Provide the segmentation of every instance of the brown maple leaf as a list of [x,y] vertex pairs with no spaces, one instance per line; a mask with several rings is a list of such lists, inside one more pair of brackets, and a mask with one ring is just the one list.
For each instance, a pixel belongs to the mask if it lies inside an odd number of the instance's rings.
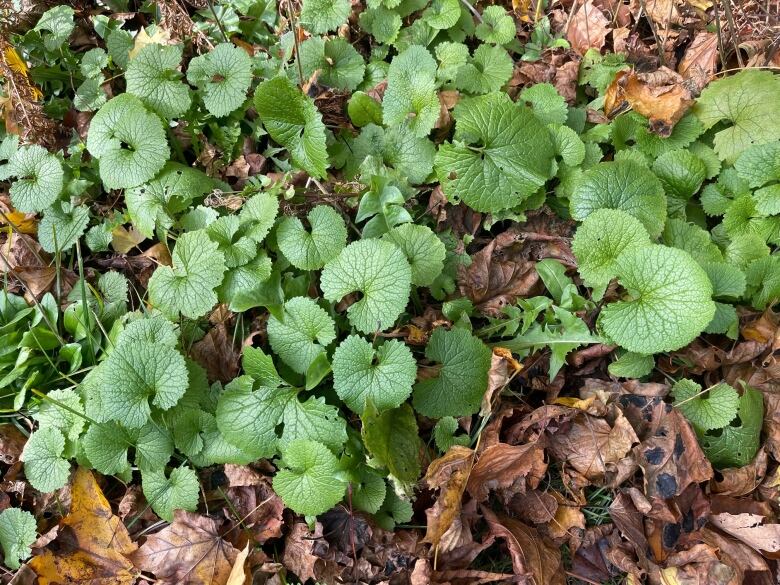
[[176,510],[173,523],[161,531],[148,537],[145,543],[130,557],[137,568],[155,575],[160,585],[225,585],[230,575],[239,552],[228,542],[222,538],[217,521],[209,517],[180,510]]

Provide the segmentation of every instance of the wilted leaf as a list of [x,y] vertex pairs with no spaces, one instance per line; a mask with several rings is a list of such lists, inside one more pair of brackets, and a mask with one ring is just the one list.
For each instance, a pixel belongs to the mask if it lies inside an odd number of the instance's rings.
[[488,447],[481,453],[468,478],[467,490],[479,501],[484,501],[490,491],[501,490],[501,495],[505,501],[512,497],[516,493],[522,493],[528,488],[533,489],[537,487],[546,470],[547,466],[545,462],[543,449],[534,444],[516,445],[509,445],[502,442]]
[[605,93],[604,112],[610,119],[631,109],[649,119],[651,131],[663,137],[669,137],[674,126],[682,117],[694,102],[690,92],[685,85],[680,75],[664,67],[653,73],[637,73],[633,71],[619,71]]
[[465,447],[455,445],[445,455],[431,462],[423,480],[429,489],[440,489],[439,495],[433,506],[425,511],[428,521],[426,535],[424,541],[429,543],[436,547],[455,519],[460,513],[462,499],[473,463],[473,451]]
[[40,585],[60,585],[64,583],[89,583],[97,585],[130,585],[135,583],[138,573],[129,559],[138,546],[131,541],[127,530],[119,518],[113,515],[111,508],[91,472],[79,467],[73,475],[71,511],[60,523],[58,535],[43,552],[32,559],[29,564],[37,574]]
[[228,579],[239,552],[228,542],[222,538],[220,527],[214,519],[194,513],[178,510],[174,513],[174,522],[159,532],[148,537],[146,541],[132,556],[133,562],[139,569],[154,574],[161,585],[223,585]]

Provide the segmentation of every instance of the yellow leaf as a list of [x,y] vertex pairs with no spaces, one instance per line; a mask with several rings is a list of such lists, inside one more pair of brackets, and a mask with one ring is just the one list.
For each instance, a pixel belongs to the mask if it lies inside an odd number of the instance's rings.
[[15,210],[6,213],[2,216],[0,216],[0,224],[10,223],[12,228],[13,229],[21,233],[28,234],[33,234],[37,233],[37,220],[34,215],[29,215]]
[[167,44],[170,40],[170,34],[166,30],[159,26],[157,26],[153,35],[150,37],[143,27],[136,36],[133,48],[130,50],[128,56],[131,61],[145,46],[152,44]]
[[238,554],[235,562],[229,575],[225,585],[245,585],[247,581],[244,566],[249,553],[250,547],[248,543],[243,550]]
[[10,69],[26,77],[28,76],[28,69],[26,63],[21,58],[16,50],[11,46],[7,46],[4,53],[5,62]]
[[90,471],[79,467],[73,477],[71,512],[60,522],[58,535],[43,553],[34,557],[28,564],[37,573],[39,585],[59,585],[63,583],[100,583],[106,585],[132,585],[140,574],[127,557],[138,547],[131,540],[127,529],[118,517],[113,514],[111,508]]
[[122,226],[118,226],[112,230],[112,247],[118,252],[122,254],[126,254],[133,248],[146,239],[142,234],[133,227],[132,226],[129,230]]

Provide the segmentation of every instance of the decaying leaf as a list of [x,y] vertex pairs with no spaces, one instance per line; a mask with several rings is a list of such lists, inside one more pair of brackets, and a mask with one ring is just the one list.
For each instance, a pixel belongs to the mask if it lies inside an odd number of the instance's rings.
[[602,49],[609,31],[609,21],[601,10],[594,5],[590,0],[586,0],[579,7],[570,22],[566,34],[567,39],[574,50],[583,55],[589,48]]
[[648,118],[651,131],[663,137],[669,137],[674,126],[682,117],[693,103],[691,92],[684,83],[681,75],[662,66],[660,69],[652,73],[637,73],[633,71],[619,71],[607,89],[605,94],[604,111],[609,118],[613,118],[631,109]]
[[468,479],[467,489],[472,496],[479,501],[483,501],[487,498],[490,491],[499,490],[501,496],[505,501],[510,499],[515,493],[523,493],[527,489],[533,489],[537,487],[547,468],[544,458],[544,450],[534,444],[516,445],[510,445],[503,443],[498,443],[490,446],[480,453]]
[[61,520],[57,536],[40,555],[36,555],[28,564],[37,573],[39,585],[59,585],[63,583],[91,583],[97,585],[129,585],[134,584],[139,573],[129,559],[138,547],[131,540],[127,530],[119,518],[112,513],[111,508],[91,472],[83,468],[78,468],[73,476],[71,512]]
[[474,460],[474,452],[470,449],[456,445],[441,457],[435,460],[430,464],[423,480],[429,489],[440,489],[439,494],[434,505],[426,511],[427,521],[427,529],[424,541],[436,547],[455,519],[460,514],[461,502],[467,484]]
[[174,516],[174,522],[159,532],[148,537],[143,545],[131,555],[134,565],[142,570],[154,574],[160,584],[181,585],[223,585],[230,575],[239,553],[231,544],[222,538],[219,523],[212,518],[177,509]]
[[780,524],[765,522],[765,518],[761,515],[745,513],[739,514],[722,513],[711,515],[710,520],[713,525],[738,539],[757,551],[768,553],[776,553],[780,551]]

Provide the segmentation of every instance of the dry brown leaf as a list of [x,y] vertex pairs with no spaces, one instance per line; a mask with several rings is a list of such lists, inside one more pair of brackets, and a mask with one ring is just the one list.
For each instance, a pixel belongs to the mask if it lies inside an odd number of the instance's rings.
[[[226,465],[225,472],[229,480],[229,486],[225,493],[232,506],[225,512],[230,516],[238,516],[242,521],[242,525],[249,530],[253,539],[260,545],[270,539],[280,537],[282,533],[284,504],[272,489],[269,478],[261,475],[246,467],[233,465]],[[257,476],[253,479],[249,472]],[[229,473],[228,468],[233,468]]]
[[471,449],[456,445],[441,457],[431,462],[423,480],[429,489],[440,489],[439,494],[434,505],[426,510],[427,522],[427,529],[424,541],[436,547],[460,513],[462,504],[462,499],[473,463],[474,453]]
[[12,465],[18,462],[23,449],[27,441],[27,437],[13,424],[4,424],[0,426],[0,462],[8,465]]
[[467,490],[478,501],[484,501],[487,497],[489,492],[495,490],[503,490],[502,497],[504,501],[508,501],[515,493],[523,493],[527,487],[533,490],[537,487],[547,468],[544,458],[544,450],[534,444],[514,445],[499,443],[490,446],[480,453],[468,479]]
[[765,523],[765,517],[761,515],[745,513],[739,514],[722,513],[710,515],[710,521],[714,526],[738,539],[757,551],[765,553],[775,553],[780,552],[780,524]]
[[662,569],[660,573],[660,578],[662,585],[732,585],[735,574],[735,570],[717,560],[712,560],[704,563],[693,563],[678,567],[667,567]]
[[670,24],[680,24],[682,21],[677,5],[680,0],[644,0],[644,3],[640,0],[632,0],[631,5],[632,12],[638,16],[641,12],[649,16],[651,20],[663,29],[668,30]]
[[493,401],[501,392],[511,379],[515,375],[522,370],[523,366],[513,356],[510,350],[502,347],[494,347],[493,350],[488,379],[488,387],[482,399],[480,412],[480,416],[487,417],[492,411],[493,405]]
[[248,543],[241,552],[237,556],[233,566],[226,582],[225,585],[245,585],[248,579],[245,570],[245,565],[250,550],[250,546]]
[[119,252],[121,254],[126,254],[147,238],[142,234],[133,225],[128,229],[120,225],[112,230],[112,240],[111,244],[115,251]]
[[181,510],[176,510],[173,523],[157,533],[149,536],[146,541],[131,557],[135,566],[144,571],[155,575],[160,585],[225,585],[239,552],[228,542],[221,537],[218,522],[212,518]]
[[757,552],[745,544],[706,526],[702,531],[702,538],[704,542],[717,549],[720,560],[735,570],[737,579],[735,585],[745,583],[745,572],[762,573],[769,577],[769,567],[765,559]]
[[660,136],[669,137],[674,126],[693,104],[692,92],[684,85],[681,75],[662,66],[657,72],[647,74],[630,71],[620,71],[605,92],[604,111],[608,118],[612,118],[631,109],[649,119],[649,129]]
[[686,50],[677,68],[684,79],[692,81],[698,93],[704,88],[715,72],[718,61],[718,38],[714,32],[702,31],[697,33],[693,40]]
[[558,503],[554,518],[548,522],[547,527],[549,536],[554,539],[572,539],[570,540],[578,544],[585,527],[585,517],[579,505],[566,499],[555,491],[553,494]]
[[720,475],[722,479],[713,478],[711,484],[713,493],[735,496],[739,496],[746,495],[754,491],[762,482],[766,474],[768,459],[765,449],[761,447],[751,463],[742,467],[725,469],[720,470]]
[[138,546],[131,541],[127,530],[119,518],[112,513],[111,508],[91,472],[79,467],[73,475],[70,513],[60,521],[58,535],[44,551],[29,562],[29,566],[37,573],[39,585],[60,585],[64,583],[88,583],[96,585],[132,585],[139,574],[129,559]]
[[650,498],[656,497],[667,499],[680,494],[691,484],[707,481],[713,476],[712,467],[705,456],[689,423],[677,410],[667,404],[655,411],[659,416],[651,421],[642,443],[634,448],[637,462],[644,473],[645,494]]
[[506,542],[512,561],[515,575],[522,575],[532,578],[535,585],[563,585],[565,581],[560,550],[544,541],[538,531],[514,519],[506,517],[499,517],[483,505],[482,511],[491,533]]
[[234,345],[233,340],[224,323],[218,323],[199,341],[192,346],[191,357],[205,369],[210,382],[218,381],[227,383],[238,375],[240,354]]
[[603,49],[609,29],[609,21],[603,13],[590,0],[586,0],[572,17],[566,32],[566,37],[572,48],[582,55],[590,48]]
[[620,463],[630,452],[633,445],[640,442],[633,429],[623,414],[619,411],[612,425],[602,418],[597,418],[581,412],[573,420],[571,426],[551,435],[549,439],[550,452],[555,458],[568,464],[590,483],[601,484],[612,481],[615,475],[622,475]]
[[523,521],[527,523],[540,524],[546,523],[554,518],[557,510],[558,502],[554,496],[548,492],[537,489],[535,490],[529,490],[524,493],[515,495],[508,505],[508,509],[516,516]]
[[284,566],[296,574],[303,584],[309,579],[316,580],[315,566],[321,559],[313,554],[314,547],[317,540],[322,538],[322,524],[317,522],[313,533],[309,531],[308,527],[305,522],[295,522],[292,527],[286,539],[282,561]]

